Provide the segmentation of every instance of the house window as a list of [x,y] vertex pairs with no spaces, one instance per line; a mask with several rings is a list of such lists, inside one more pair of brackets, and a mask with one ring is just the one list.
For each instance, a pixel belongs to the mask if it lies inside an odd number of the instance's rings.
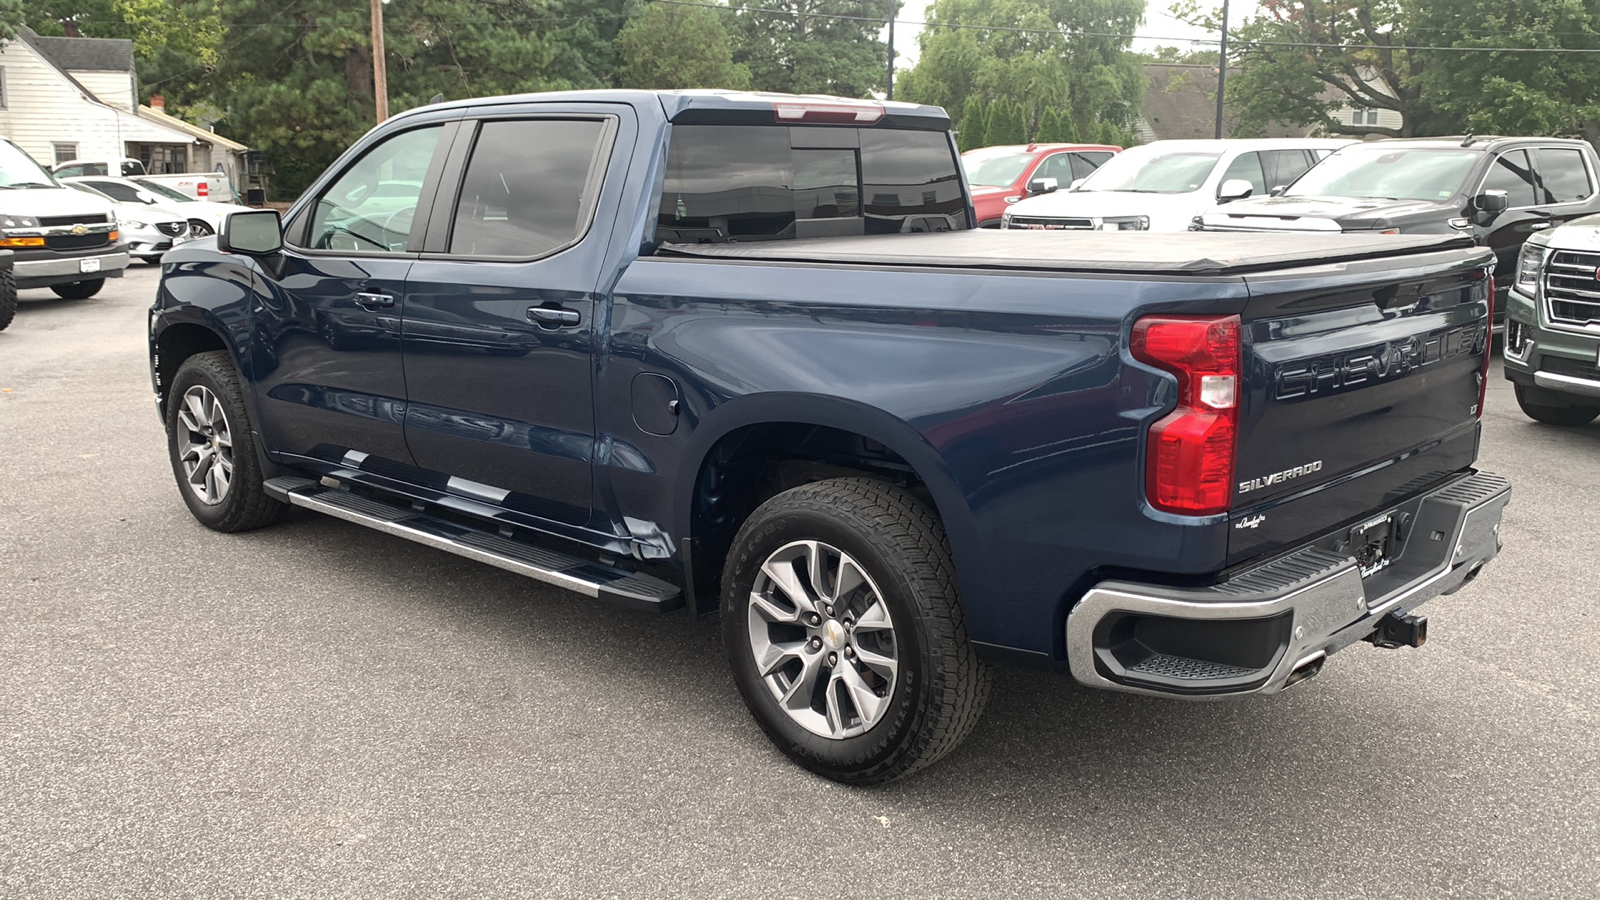
[[1352,115],[1352,124],[1357,125],[1362,125],[1377,126],[1379,123],[1379,110],[1373,109],[1355,109]]
[[55,142],[53,147],[55,165],[70,161],[78,158],[78,144],[74,143],[67,143]]

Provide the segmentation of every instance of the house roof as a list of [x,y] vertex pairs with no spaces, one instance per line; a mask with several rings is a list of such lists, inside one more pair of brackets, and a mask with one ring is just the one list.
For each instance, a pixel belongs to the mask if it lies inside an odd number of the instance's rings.
[[62,71],[111,71],[132,73],[134,69],[133,44],[131,40],[72,37],[44,37],[24,26],[18,30],[19,35],[50,63]]
[[197,139],[234,152],[244,152],[249,148],[245,145],[235,142],[204,128],[166,114],[151,107],[141,105],[137,111],[138,116],[187,134]]
[[[1149,63],[1143,67],[1149,83],[1143,98],[1143,117],[1156,139],[1208,139],[1214,136],[1218,71],[1215,66],[1184,64]],[[1269,137],[1306,137],[1314,126],[1284,125],[1275,123],[1260,136]],[[1238,114],[1224,108],[1224,137],[1233,136]],[[1229,74],[1236,74],[1238,70],[1230,67]]]

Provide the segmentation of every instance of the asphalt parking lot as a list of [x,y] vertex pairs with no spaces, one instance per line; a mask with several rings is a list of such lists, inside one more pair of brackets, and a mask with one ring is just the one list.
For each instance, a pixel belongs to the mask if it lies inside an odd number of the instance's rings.
[[90,301],[59,301],[46,291],[26,291],[14,325],[0,335],[0,897],[819,897],[1578,898],[1600,894],[1600,518],[1600,425],[1563,431],[1523,417],[1495,365],[1481,465],[1514,481],[1501,558],[1467,589],[1429,604],[1430,642],[1418,651],[1379,651],[1362,643],[1332,659],[1321,676],[1279,697],[1197,705],[1088,691],[1062,676],[1003,671],[984,721],[960,751],[927,773],[883,789],[845,789],[789,765],[748,719],[725,667],[714,623],[619,611],[465,560],[302,511],[270,530],[228,537],[196,524],[176,494],[146,376],[144,328],[157,270],[137,267]]

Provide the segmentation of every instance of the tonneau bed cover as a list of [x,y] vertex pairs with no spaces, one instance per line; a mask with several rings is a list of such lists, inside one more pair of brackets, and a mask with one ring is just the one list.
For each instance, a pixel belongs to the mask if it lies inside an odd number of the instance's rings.
[[1469,236],[1451,235],[1274,234],[1176,233],[1041,232],[1017,230],[971,230],[935,233],[858,236],[738,243],[663,243],[659,255],[715,259],[834,264],[916,266],[1198,276],[1224,276],[1277,269],[1400,256],[1475,246]]

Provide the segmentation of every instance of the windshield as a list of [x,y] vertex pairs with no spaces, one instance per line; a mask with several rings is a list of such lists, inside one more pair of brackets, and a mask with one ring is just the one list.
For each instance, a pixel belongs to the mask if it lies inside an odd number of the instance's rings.
[[1015,183],[1033,157],[1032,154],[1004,151],[996,152],[978,150],[963,154],[962,160],[968,186],[1009,186]]
[[1288,196],[1329,196],[1394,199],[1431,200],[1447,199],[1460,190],[1479,156],[1478,151],[1450,148],[1395,149],[1372,145],[1343,149],[1329,156],[1306,172],[1284,194]]
[[8,141],[0,140],[0,188],[58,187],[52,176],[16,145]]
[[197,202],[196,199],[159,183],[140,178],[132,179],[143,189],[166,199],[182,202]]
[[1213,151],[1164,149],[1153,145],[1129,148],[1113,157],[1086,179],[1077,190],[1090,191],[1122,191],[1146,193],[1188,193],[1199,189],[1221,158],[1221,152]]

